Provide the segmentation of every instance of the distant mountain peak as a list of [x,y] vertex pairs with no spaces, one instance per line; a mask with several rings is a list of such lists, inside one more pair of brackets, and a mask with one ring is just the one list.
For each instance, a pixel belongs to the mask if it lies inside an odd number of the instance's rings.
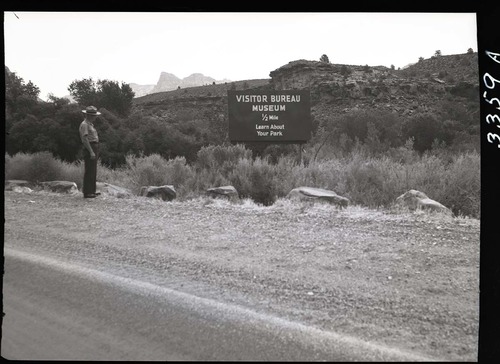
[[222,81],[218,81],[213,78],[200,73],[193,73],[182,79],[171,73],[162,71],[156,85],[142,85],[131,83],[130,85],[135,94],[136,97],[140,97],[149,94],[174,90],[180,88],[194,87],[201,86],[208,84],[230,82],[230,80],[225,79]]
[[171,77],[176,79],[180,79],[177,76],[171,73],[166,72],[162,71],[160,75],[160,78],[165,77]]

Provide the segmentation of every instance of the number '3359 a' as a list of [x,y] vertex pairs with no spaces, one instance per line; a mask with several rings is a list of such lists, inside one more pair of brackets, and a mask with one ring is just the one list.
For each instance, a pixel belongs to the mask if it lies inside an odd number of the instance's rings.
[[[496,84],[500,84],[500,80],[495,78],[488,73],[485,73],[483,77],[483,82],[485,87],[491,90],[495,89]],[[500,128],[500,117],[498,113],[492,114],[491,113],[486,116],[486,122],[491,125],[496,125],[497,128]],[[500,135],[495,133],[489,132],[486,137],[489,143],[497,143],[497,147],[500,148]],[[485,91],[483,94],[484,101],[491,105],[497,104],[496,110],[500,110],[500,101],[497,97],[489,99],[488,100],[487,95],[488,91]],[[486,50],[486,54],[495,62],[500,64],[500,53],[494,53]]]

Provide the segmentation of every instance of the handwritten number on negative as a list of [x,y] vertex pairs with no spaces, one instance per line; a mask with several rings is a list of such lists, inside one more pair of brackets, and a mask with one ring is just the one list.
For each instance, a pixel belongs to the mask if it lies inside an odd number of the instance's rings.
[[497,127],[500,128],[500,116],[496,114],[488,114],[486,117],[486,121],[489,125],[490,123],[495,124],[495,122],[498,122]]

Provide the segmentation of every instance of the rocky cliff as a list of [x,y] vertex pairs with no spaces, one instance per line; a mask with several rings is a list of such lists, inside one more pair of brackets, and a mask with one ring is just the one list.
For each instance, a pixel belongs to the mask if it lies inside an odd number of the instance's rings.
[[231,82],[227,80],[218,81],[211,77],[198,73],[194,73],[189,76],[182,79],[171,73],[161,72],[161,73],[156,85],[142,85],[131,82],[130,86],[135,93],[135,97],[141,97],[150,94],[175,90],[179,88],[183,89],[184,88],[202,86],[216,83]]
[[135,94],[135,97],[140,97],[151,93],[155,86],[156,85],[141,85],[134,83],[130,83],[129,85],[132,89]]
[[181,84],[181,88],[190,87],[200,86],[208,84],[214,84],[212,83],[217,81],[216,80],[210,77],[204,75],[200,73],[194,73],[187,77],[182,80]]
[[387,109],[402,115],[412,114],[414,110],[429,111],[438,103],[443,100],[455,97],[473,101],[478,99],[479,85],[478,76],[477,53],[469,54],[434,57],[430,59],[420,61],[404,70],[396,70],[381,66],[374,67],[350,65],[343,65],[303,60],[293,61],[271,72],[271,85],[275,90],[311,89],[311,98],[313,105],[323,106],[342,112],[360,108]]
[[315,61],[301,60],[293,61],[269,73],[271,79],[241,81],[183,89],[153,94],[135,99],[135,105],[138,109],[161,111],[162,118],[173,119],[188,111],[200,115],[212,108],[224,111],[227,107],[227,90],[234,89],[240,90],[251,88],[284,90],[297,89],[309,89],[311,93],[311,112],[314,118],[319,119],[331,118],[340,114],[355,110],[374,110],[394,112],[402,116],[408,116],[418,112],[433,112],[440,109],[443,102],[447,102],[458,110],[473,114],[479,112],[479,83],[477,53],[435,57],[420,61],[403,70],[397,70],[381,66],[372,67],[366,66],[333,64]]
[[157,83],[152,90],[151,93],[153,93],[172,90],[177,89],[178,86],[180,86],[181,81],[178,77],[173,74],[165,72],[161,72],[159,79]]

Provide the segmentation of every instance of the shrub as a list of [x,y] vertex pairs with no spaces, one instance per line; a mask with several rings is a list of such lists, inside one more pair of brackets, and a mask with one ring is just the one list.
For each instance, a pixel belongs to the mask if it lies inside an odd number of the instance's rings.
[[480,199],[481,195],[480,174],[480,157],[478,153],[469,153],[467,154],[459,155],[449,167],[446,174],[445,185],[443,190],[442,203],[448,207],[457,215],[465,215],[480,218]]
[[18,153],[10,158],[6,167],[6,172],[5,179],[19,179],[34,182],[40,182],[60,179],[61,173],[61,162],[55,159],[50,152],[40,152],[32,154]]
[[338,186],[341,186],[341,178],[344,172],[344,167],[340,164],[339,160],[330,159],[328,160],[322,160],[321,162],[311,163],[309,166],[305,167],[296,166],[293,170],[292,178],[296,184],[293,187],[307,186],[332,190],[339,194],[345,192],[345,189]]
[[[104,182],[108,183],[127,188],[130,188],[131,184],[130,183],[130,179],[127,175],[127,169],[121,168],[112,169],[102,163],[101,160],[98,160],[97,175],[97,182]],[[81,163],[82,177],[83,179],[83,174],[84,168],[83,163],[79,162]]]
[[441,200],[443,195],[443,191],[445,184],[445,179],[446,171],[444,161],[433,155],[425,154],[423,157],[412,165],[412,173],[410,177],[411,188],[419,190],[427,194],[431,198]]
[[220,170],[224,166],[227,168],[232,166],[234,167],[240,159],[251,159],[252,155],[251,150],[246,149],[244,145],[240,144],[235,145],[212,145],[201,148],[197,154],[197,159],[195,164],[197,169],[213,169]]
[[203,169],[195,172],[192,179],[189,181],[190,187],[190,191],[186,195],[194,195],[204,194],[208,188],[222,186],[231,184],[227,177],[222,175],[219,171],[207,169]]
[[83,179],[84,167],[80,161],[73,163],[62,161],[56,158],[50,152],[40,152],[32,154],[18,153],[11,157],[6,154],[5,161],[5,179],[17,179],[26,180],[34,183],[38,182],[60,180],[75,182],[80,189]]
[[436,138],[442,140],[443,136],[443,130],[442,123],[440,123],[435,115],[427,112],[425,113],[419,113],[411,117],[405,121],[402,127],[402,132],[405,139],[413,138],[414,142],[414,149],[421,153],[431,149],[433,143]]
[[165,185],[165,169],[166,160],[158,154],[152,154],[148,156],[138,157],[131,155],[126,155],[126,168],[131,181],[133,184],[132,189],[138,192],[141,186],[160,185]]
[[[71,163],[63,161],[60,161],[60,175],[58,179],[61,180],[75,182],[80,190],[81,189],[83,182],[84,170],[84,166],[82,162],[78,161]],[[99,171],[99,166],[98,169]]]
[[182,186],[194,176],[190,166],[188,166],[184,157],[177,157],[171,160],[167,160],[157,154],[151,155],[138,157],[131,155],[126,156],[126,166],[122,171],[126,176],[124,179],[127,187],[137,194],[139,193],[142,186],[151,186],[172,185],[177,188]]
[[347,189],[349,193],[348,197],[352,200],[353,203],[357,203],[375,207],[386,204],[383,194],[382,195],[384,182],[383,173],[373,161],[355,156],[346,167],[346,173],[345,178]]
[[265,159],[257,158],[253,162],[249,159],[240,159],[231,173],[229,179],[239,193],[241,198],[250,198],[254,201],[266,205],[271,205],[275,201],[277,192],[274,178],[275,174],[274,167]]
[[[126,165],[120,168],[112,169],[100,164],[97,170],[97,180],[128,188],[134,193],[138,194],[142,186],[157,185],[174,185],[180,199],[197,197],[210,187],[232,185],[238,190],[241,198],[250,198],[257,203],[270,206],[279,198],[286,196],[294,187],[305,186],[328,189],[350,199],[351,203],[371,207],[390,207],[397,197],[410,189],[419,190],[451,209],[455,214],[479,218],[480,212],[480,156],[478,152],[471,152],[454,156],[448,153],[419,155],[413,148],[413,143],[410,138],[403,148],[392,149],[390,155],[374,157],[365,148],[357,147],[343,157],[330,157],[304,165],[297,164],[294,156],[281,156],[273,164],[268,157],[251,159],[251,151],[241,145],[204,147],[198,153],[200,158],[192,168],[183,156],[167,160],[157,154],[146,156],[126,156]],[[18,153],[13,156],[5,155],[5,178],[32,181],[64,180],[76,182],[80,189],[83,176],[83,162],[70,163],[55,159],[48,151],[33,154]]]

